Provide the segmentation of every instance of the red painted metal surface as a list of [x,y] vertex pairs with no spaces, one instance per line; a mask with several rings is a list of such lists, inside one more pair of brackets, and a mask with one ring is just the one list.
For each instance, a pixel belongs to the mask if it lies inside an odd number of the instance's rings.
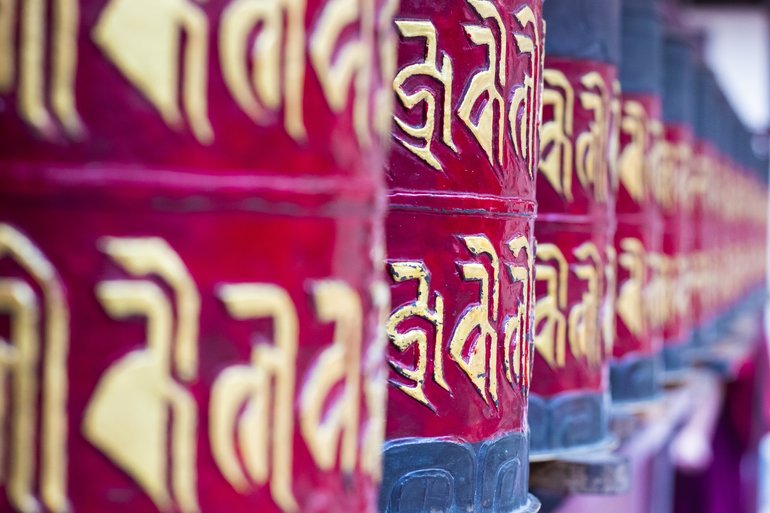
[[297,3],[216,2],[93,0],[49,15],[25,1],[16,24],[19,45],[9,56],[18,72],[0,115],[0,363],[3,374],[2,436],[0,510],[31,513],[39,503],[48,512],[344,512],[374,512],[385,415],[385,338],[379,333],[387,297],[380,261],[384,244],[383,136],[389,135],[390,63],[396,41],[390,31],[393,2],[341,4],[319,0]]
[[665,309],[666,313],[663,334],[664,345],[667,350],[681,350],[691,339],[692,333],[691,292],[692,285],[693,229],[692,215],[697,184],[692,174],[694,139],[691,127],[683,124],[666,124],[665,129],[665,140],[662,158],[660,188],[663,193],[660,201],[664,224],[663,245],[663,254],[666,259],[666,280],[668,287],[665,297]]
[[[387,270],[391,283],[392,309],[387,324],[391,365],[384,482],[381,498],[382,511],[442,510],[449,500],[457,510],[511,511],[529,507],[526,488],[527,464],[526,416],[529,381],[534,260],[533,223],[535,213],[534,174],[537,165],[543,35],[541,1],[428,2],[404,0],[395,20],[400,34],[393,147],[388,169]],[[498,460],[499,444],[508,444],[507,455]],[[452,476],[454,484],[444,491],[446,473]]]
[[[613,337],[615,261],[612,239],[615,228],[615,174],[610,164],[617,149],[618,103],[615,66],[596,62],[547,57],[546,61],[543,124],[541,132],[541,159],[538,177],[537,265],[535,353],[532,392],[540,403],[537,407],[548,412],[548,420],[533,417],[533,441],[537,429],[550,430],[549,441],[543,441],[540,450],[556,450],[603,441],[606,431],[604,404],[608,387],[607,372]],[[587,400],[586,404],[570,403],[574,400]]]
[[627,358],[649,358],[657,355],[661,348],[660,326],[660,301],[664,296],[665,279],[660,271],[663,266],[660,256],[663,229],[656,193],[659,188],[660,162],[656,154],[662,147],[656,147],[662,134],[656,132],[660,127],[660,99],[654,96],[637,94],[623,94],[623,123],[618,164],[619,184],[617,207],[618,226],[615,241],[619,261],[618,275],[617,334],[613,354],[615,361],[621,362]]
[[[485,104],[482,98],[471,101],[467,84],[479,76],[479,66],[499,67],[501,55],[493,51],[493,62],[488,61],[488,46],[470,43],[468,32],[471,23],[488,30],[498,42],[501,34],[492,18],[485,18],[467,3],[450,8],[406,1],[396,20],[424,19],[436,28],[440,59],[451,59],[453,72],[450,112],[443,113],[441,100],[436,105],[435,138],[428,147],[442,168],[437,170],[408,149],[406,145],[419,143],[404,130],[394,128],[394,145],[387,174],[390,196],[387,228],[393,311],[416,300],[417,280],[396,281],[393,265],[403,261],[421,261],[430,275],[429,292],[424,298],[434,310],[436,294],[444,297],[443,342],[434,352],[435,328],[421,324],[430,342],[424,355],[415,346],[402,351],[392,342],[389,353],[394,366],[415,369],[418,355],[428,359],[428,376],[435,376],[436,364],[443,366],[448,390],[437,385],[435,379],[426,378],[423,385],[431,409],[403,392],[396,383],[414,387],[416,383],[392,372],[388,438],[411,436],[458,436],[475,443],[499,432],[523,429],[527,383],[526,347],[520,347],[530,327],[526,309],[521,317],[524,321],[512,335],[509,359],[506,364],[503,343],[505,322],[516,316],[520,306],[527,308],[530,277],[511,279],[510,267],[528,268],[532,242],[532,222],[535,208],[533,170],[537,150],[536,125],[538,110],[542,29],[538,2],[521,2],[514,6],[494,4],[507,32],[531,39],[536,49],[529,55],[518,49],[511,37],[501,53],[507,64],[501,85],[497,73],[492,73],[488,84],[505,101]],[[453,360],[450,346],[464,314],[477,304],[487,313],[477,318],[492,325],[481,338],[469,332],[461,350],[463,363]],[[489,155],[456,111],[463,102],[472,103],[472,119],[488,115],[496,121],[487,135],[495,143]],[[424,58],[426,38],[402,36],[399,53],[400,72]],[[432,77],[413,75],[402,84],[408,95],[423,91],[442,100],[446,92]],[[402,101],[395,110],[397,124],[419,125],[422,108],[407,109]],[[485,386],[479,391],[463,367],[471,359],[483,367]],[[513,363],[512,353],[517,347],[523,351],[519,375],[513,384],[506,380],[504,367]],[[474,261],[483,266],[487,277],[474,279],[470,268],[464,271],[462,265]],[[489,246],[495,254],[470,249],[469,236],[485,239],[476,246]],[[513,15],[527,9],[533,22],[524,24]],[[522,252],[510,249],[510,242],[522,237]],[[526,101],[519,105],[512,102],[518,91],[525,92]],[[455,150],[441,137],[444,129],[450,131]],[[492,378],[499,382],[496,401],[489,387]],[[417,324],[415,318],[410,325],[400,325],[396,331],[402,334]],[[531,89],[525,91],[521,85],[529,81]],[[443,119],[449,120],[450,126],[442,126]],[[496,357],[497,367],[488,366]],[[515,123],[508,122],[512,111]]]

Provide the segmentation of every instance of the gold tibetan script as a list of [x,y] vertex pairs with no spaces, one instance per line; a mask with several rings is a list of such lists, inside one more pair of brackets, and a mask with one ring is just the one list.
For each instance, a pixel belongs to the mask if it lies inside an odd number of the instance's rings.
[[[501,91],[505,86],[507,58],[507,32],[498,9],[491,0],[465,0],[483,20],[490,20],[497,30],[500,40],[499,46],[494,30],[486,25],[464,25],[465,31],[472,42],[487,49],[488,61],[486,68],[477,72],[470,79],[466,88],[466,92],[458,108],[458,115],[468,128],[484,151],[491,164],[502,164],[503,158],[504,114],[504,100]],[[496,157],[493,150],[496,144],[497,150]],[[497,116],[497,126],[494,125]]]
[[[96,288],[97,297],[109,315],[116,319],[146,318],[146,347],[128,353],[103,374],[85,413],[83,432],[86,438],[135,480],[145,491],[162,512],[178,509],[184,513],[194,513],[199,510],[196,488],[196,447],[197,409],[194,397],[176,380],[191,381],[196,377],[200,299],[195,283],[178,254],[161,238],[104,238],[101,243],[102,250],[131,277],[140,279],[102,281]],[[174,301],[170,300],[164,291],[151,277],[160,279],[171,289]],[[166,485],[169,474],[171,483]]]
[[537,248],[536,280],[546,282],[546,294],[535,303],[535,329],[542,326],[535,334],[534,341],[535,348],[552,368],[564,367],[566,363],[566,342],[567,324],[564,312],[567,306],[567,284],[569,269],[566,259],[557,246],[553,244],[539,244]]
[[[252,346],[251,364],[228,367],[217,378],[212,389],[209,430],[213,455],[222,473],[235,489],[242,493],[249,490],[251,481],[258,484],[269,482],[272,496],[278,506],[285,512],[295,512],[298,507],[292,491],[292,463],[294,420],[293,410],[296,360],[299,328],[296,309],[287,292],[278,286],[266,284],[223,285],[218,292],[229,313],[236,319],[268,318],[272,320],[274,345],[260,344]],[[237,438],[237,445],[233,443],[233,433]]]
[[[203,10],[191,0],[111,0],[102,12],[98,21],[92,32],[92,38],[105,54],[124,75],[156,108],[165,122],[174,129],[180,129],[184,123],[179,96],[180,88],[182,95],[181,104],[185,110],[195,137],[202,143],[212,143],[214,136],[208,117],[207,94],[208,68],[209,22]],[[183,51],[183,66],[178,65]]]
[[581,77],[581,84],[586,90],[580,93],[581,106],[587,111],[593,113],[593,119],[589,122],[588,130],[580,134],[576,140],[576,173],[581,184],[586,191],[592,192],[595,199],[601,201],[606,199],[609,185],[608,150],[610,131],[608,124],[611,107],[610,91],[602,76],[595,72],[590,72]]
[[529,6],[525,6],[514,16],[524,31],[531,25],[533,33],[532,37],[518,33],[514,35],[517,47],[520,53],[528,55],[530,66],[529,73],[525,74],[523,84],[515,88],[508,116],[512,140],[515,152],[527,160],[530,177],[534,173],[535,151],[535,140],[537,133],[538,114],[537,109],[537,95],[538,91],[535,85],[535,78],[542,73],[542,53],[539,49],[541,36],[535,15]]
[[403,138],[396,136],[397,141],[419,158],[438,171],[444,171],[432,149],[432,144],[437,122],[436,109],[437,93],[425,86],[412,93],[408,93],[404,88],[405,82],[410,79],[423,76],[433,79],[441,86],[443,97],[442,117],[441,126],[443,143],[453,150],[458,151],[452,139],[451,126],[451,113],[453,68],[451,59],[447,54],[442,53],[440,69],[438,53],[438,37],[436,29],[431,21],[396,20],[396,27],[403,38],[425,38],[425,61],[408,65],[398,72],[393,82],[393,88],[404,107],[411,110],[424,101],[426,108],[425,123],[421,125],[411,125],[396,116],[394,121],[410,137],[420,140],[422,144],[414,144]]
[[526,265],[505,264],[512,283],[521,283],[523,296],[515,315],[507,317],[504,323],[504,365],[506,377],[511,384],[519,382],[525,391],[529,390],[530,362],[529,341],[527,335],[527,329],[531,307],[534,297],[534,257],[528,239],[522,235],[511,240],[508,244],[508,248],[514,258],[520,258],[521,253],[525,253]]
[[628,272],[628,278],[621,286],[618,294],[617,307],[617,312],[623,322],[632,335],[637,337],[641,336],[645,327],[643,293],[646,276],[646,255],[644,247],[638,239],[627,238],[620,241],[620,248],[619,265]]
[[[479,283],[480,290],[479,303],[468,307],[457,322],[449,343],[449,352],[451,357],[467,375],[484,400],[488,405],[490,398],[496,404],[498,399],[497,390],[498,335],[494,324],[498,318],[500,271],[498,255],[489,239],[484,236],[465,236],[460,238],[473,256],[485,255],[489,258],[493,273],[491,277],[484,264],[476,262],[458,262],[462,277],[466,281]],[[471,337],[475,332],[478,336],[473,343]],[[490,313],[490,300],[493,305]],[[472,348],[467,350],[470,341]]]
[[300,397],[300,423],[301,431],[316,465],[322,470],[331,470],[335,465],[339,456],[339,467],[343,473],[351,473],[355,468],[358,457],[361,393],[367,383],[362,383],[361,369],[363,316],[361,300],[356,291],[341,281],[328,280],[315,283],[313,290],[315,308],[320,322],[334,323],[334,340],[331,346],[323,351],[308,375]]
[[[219,47],[224,79],[235,101],[255,122],[262,123],[265,119],[264,109],[276,110],[284,103],[284,123],[287,133],[298,141],[306,137],[302,106],[305,75],[305,0],[236,0],[227,6],[223,13],[219,34]],[[259,31],[253,43],[249,44],[252,33],[259,26]],[[249,78],[249,61],[253,67]]]
[[630,138],[621,153],[619,163],[619,171],[620,181],[633,200],[639,203],[644,199],[647,170],[645,154],[649,139],[649,132],[647,114],[642,104],[634,101],[626,101],[623,105],[623,116],[621,126],[622,131]]
[[[371,50],[374,46],[374,34],[376,23],[374,6],[372,0],[329,0],[319,17],[310,40],[310,58],[318,76],[327,101],[334,112],[343,112],[350,97],[351,87],[353,91],[353,125],[360,144],[367,145],[372,141],[369,126],[369,98],[371,82],[372,59]],[[357,26],[357,36],[350,38],[341,36],[353,26]],[[340,44],[340,40],[346,41]]]
[[[67,383],[66,364],[69,345],[69,313],[60,279],[52,265],[35,244],[10,225],[0,223],[0,258],[8,258],[29,276],[35,287],[20,278],[0,278],[0,314],[10,318],[10,333],[7,340],[0,336],[0,461],[0,483],[4,486],[10,506],[21,513],[38,513],[42,506],[54,513],[67,513],[70,507],[66,494],[67,482],[67,415],[66,411]],[[38,403],[40,407],[40,432],[37,417]],[[6,393],[12,399],[6,403]]]
[[672,308],[671,305],[672,294],[669,290],[669,262],[667,256],[656,252],[652,252],[647,254],[648,273],[649,271],[650,281],[644,292],[645,296],[644,300],[646,308],[647,320],[652,327],[659,328],[663,327],[669,318],[670,313]]
[[[77,64],[77,42],[79,21],[79,0],[43,0],[0,0],[0,94],[15,92],[19,116],[27,123],[42,133],[49,134],[53,131],[53,118],[60,123],[67,135],[74,138],[82,136],[83,128],[76,108],[75,87]],[[49,77],[45,73],[50,65]],[[50,4],[51,12],[46,9]],[[46,55],[47,49],[52,54]]]
[[419,402],[431,408],[433,408],[425,392],[428,357],[428,335],[424,329],[415,327],[403,332],[398,331],[398,326],[409,318],[422,319],[432,325],[435,332],[434,341],[431,348],[433,356],[433,381],[446,390],[450,390],[443,373],[443,355],[444,301],[440,293],[434,292],[434,308],[430,309],[430,274],[423,262],[414,262],[406,261],[390,263],[388,267],[393,281],[399,283],[410,281],[417,281],[417,296],[415,301],[402,306],[395,310],[386,322],[387,335],[392,343],[402,352],[415,345],[416,363],[413,369],[407,368],[392,360],[391,364],[397,373],[415,384],[410,386],[395,382],[394,385],[405,393]]
[[584,359],[594,366],[602,362],[602,348],[600,342],[600,333],[597,331],[600,325],[600,310],[601,294],[603,286],[603,271],[601,257],[595,245],[591,243],[585,243],[572,252],[580,263],[574,267],[574,273],[579,280],[586,282],[586,289],[582,294],[580,302],[571,308],[568,318],[568,335],[571,352],[576,359]]
[[381,9],[377,19],[377,52],[380,63],[380,78],[384,84],[375,92],[374,115],[374,126],[382,141],[386,143],[390,141],[392,130],[394,99],[392,88],[388,86],[392,76],[396,77],[398,61],[398,37],[392,27],[394,20],[399,8],[400,0],[385,0],[385,4]]
[[571,139],[574,127],[574,110],[575,98],[574,89],[565,75],[560,71],[553,69],[545,69],[543,73],[544,85],[542,96],[543,107],[551,107],[553,114],[551,120],[543,123],[540,132],[540,142],[541,154],[539,169],[553,189],[567,201],[572,201],[573,148]]
[[[422,261],[400,261],[389,263],[388,268],[394,283],[416,282],[417,292],[415,300],[394,310],[386,322],[386,330],[391,342],[401,352],[414,347],[415,363],[408,367],[397,361],[390,361],[396,372],[411,382],[407,384],[391,381],[397,388],[427,407],[434,409],[426,393],[427,379],[431,380],[448,392],[452,392],[444,376],[444,298],[439,292],[430,290],[430,273]],[[483,255],[489,258],[490,274],[486,264],[477,262],[457,262],[463,281],[479,282],[479,301],[465,307],[454,328],[448,346],[448,355],[468,377],[487,404],[497,403],[499,336],[497,332],[500,300],[500,261],[491,241],[484,235],[458,237],[470,253],[478,258]],[[513,258],[524,262],[507,262],[505,266],[511,285],[521,283],[521,297],[516,311],[508,313],[503,322],[503,358],[502,365],[507,381],[512,385],[518,384],[528,388],[530,368],[528,328],[531,306],[534,301],[534,256],[526,236],[518,236],[508,241],[507,248]],[[432,359],[432,374],[429,379],[428,370]],[[430,338],[428,327],[434,331],[434,338]],[[411,323],[409,328],[399,330],[406,323]]]

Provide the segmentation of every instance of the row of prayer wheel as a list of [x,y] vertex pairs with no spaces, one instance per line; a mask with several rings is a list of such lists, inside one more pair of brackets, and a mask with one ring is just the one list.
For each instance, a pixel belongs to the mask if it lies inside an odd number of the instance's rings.
[[693,353],[718,342],[732,314],[762,303],[767,201],[766,168],[687,35],[665,24],[654,0],[208,0],[11,0],[0,5],[0,509],[18,513],[207,513],[215,511],[297,513],[522,513],[538,511],[538,501],[528,493],[529,462],[614,445],[608,427],[611,399],[622,405],[656,399],[664,376],[687,369]]

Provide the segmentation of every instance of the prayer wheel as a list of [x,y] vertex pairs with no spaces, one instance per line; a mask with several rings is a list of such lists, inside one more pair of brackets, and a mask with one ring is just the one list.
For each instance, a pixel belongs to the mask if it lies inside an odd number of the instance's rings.
[[613,245],[615,225],[615,175],[613,164],[616,152],[619,105],[618,73],[620,12],[620,0],[549,0],[543,5],[547,30],[540,160],[537,177],[538,216],[535,233],[537,238],[535,323],[533,372],[529,411],[533,459],[548,459],[571,451],[584,450],[608,443],[607,413],[609,394],[608,368],[614,334],[615,251]]
[[0,12],[15,44],[0,46],[0,79],[3,107],[0,117],[0,361],[3,393],[14,399],[1,405],[0,510],[20,513],[263,512],[375,512],[385,420],[386,385],[385,336],[379,336],[389,297],[381,265],[384,243],[384,142],[389,136],[396,37],[392,29],[393,2],[255,2],[248,0],[86,0],[52,2],[57,8],[47,13],[43,2],[10,2],[20,9]]
[[618,259],[618,276],[616,333],[611,370],[612,395],[615,402],[633,402],[650,399],[658,393],[659,356],[661,345],[660,333],[667,313],[667,259],[662,251],[663,225],[659,208],[671,193],[670,185],[661,179],[660,152],[663,146],[662,101],[663,34],[657,0],[623,0],[621,86],[622,90],[620,144],[618,163],[617,228],[615,243]]
[[669,313],[664,326],[664,340],[663,355],[666,374],[683,370],[687,363],[686,351],[692,340],[691,290],[693,261],[693,225],[692,218],[694,195],[697,191],[698,184],[692,175],[694,139],[695,105],[695,56],[690,37],[672,29],[666,35],[664,42],[664,70],[663,113],[665,137],[660,168],[660,187],[671,192],[663,195],[662,207],[664,218],[663,254],[666,260],[668,290],[666,308]]
[[693,313],[696,324],[696,343],[701,346],[709,345],[716,340],[718,332],[715,311],[715,296],[717,291],[713,289],[720,278],[714,275],[716,254],[714,240],[717,235],[714,232],[718,199],[717,195],[718,161],[719,127],[721,123],[718,100],[718,88],[715,78],[701,61],[696,68],[696,85],[695,90],[696,106],[694,174],[697,185],[694,201],[694,214],[693,245],[696,256],[694,264],[695,277],[692,301]]
[[530,381],[534,266],[535,173],[537,168],[543,37],[541,1],[458,0],[450,2],[402,0],[395,24],[400,37],[394,88],[396,95],[393,147],[386,173],[389,196],[386,273],[391,285],[392,305],[386,325],[389,342],[390,384],[380,511],[384,513],[451,512],[507,513],[537,511],[537,501],[528,495],[528,457],[527,400]]

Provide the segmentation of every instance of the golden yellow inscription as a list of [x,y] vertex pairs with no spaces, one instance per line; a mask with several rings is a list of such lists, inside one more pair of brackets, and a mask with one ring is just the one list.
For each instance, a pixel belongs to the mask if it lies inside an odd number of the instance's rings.
[[[68,388],[66,365],[69,343],[69,313],[60,279],[51,263],[33,242],[12,226],[0,222],[0,258],[8,258],[25,271],[40,291],[41,298],[26,281],[18,278],[0,278],[0,314],[10,316],[10,335],[7,340],[0,340],[0,397],[5,398],[9,386],[11,402],[0,399],[0,467],[0,483],[4,483],[10,506],[22,513],[37,513],[43,506],[53,513],[66,513],[69,508],[67,494],[67,422],[66,401]],[[40,403],[40,430],[36,413]],[[37,462],[36,442],[40,448]],[[42,380],[38,377],[42,368]],[[41,327],[41,313],[44,319]]]
[[575,276],[580,280],[586,282],[586,289],[583,293],[580,302],[573,306],[569,313],[568,320],[568,335],[571,352],[575,358],[584,359],[594,366],[602,362],[602,350],[598,329],[600,325],[600,306],[603,283],[603,267],[600,254],[595,245],[591,243],[584,243],[573,251],[580,264],[574,266]]
[[528,5],[514,15],[522,30],[532,27],[532,36],[518,33],[514,35],[517,47],[520,53],[528,56],[530,64],[529,72],[524,76],[523,84],[515,88],[509,112],[509,120],[511,136],[516,154],[527,159],[530,176],[534,174],[535,152],[535,139],[537,135],[537,124],[540,120],[536,109],[539,90],[535,86],[535,78],[542,74],[543,59],[540,50],[541,33],[534,13]]
[[243,493],[250,489],[250,483],[263,484],[269,481],[271,494],[277,505],[285,512],[297,511],[298,506],[292,491],[292,471],[294,419],[293,409],[299,325],[294,304],[286,291],[274,285],[264,284],[223,285],[218,292],[229,313],[236,319],[268,318],[272,320],[274,333],[274,345],[256,344],[252,349],[250,365],[231,366],[220,373],[212,389],[210,412],[210,436],[213,455],[222,473],[236,490]]
[[585,89],[580,95],[580,102],[584,110],[593,114],[593,118],[589,123],[586,131],[578,135],[576,142],[576,170],[579,181],[585,190],[591,193],[597,201],[604,201],[607,197],[609,176],[608,161],[608,147],[610,134],[609,121],[611,105],[610,91],[602,76],[596,72],[590,72],[581,77],[581,83]]
[[643,105],[635,101],[626,101],[623,105],[623,115],[621,125],[621,131],[630,138],[620,155],[619,166],[620,181],[633,200],[639,203],[643,201],[646,189],[646,181],[648,173],[646,163],[646,152],[649,142],[649,121]]
[[535,348],[552,368],[559,368],[566,366],[566,349],[567,319],[564,313],[567,306],[567,283],[569,271],[568,264],[563,254],[555,244],[538,244],[537,251],[536,280],[546,282],[546,292],[544,296],[538,299],[535,305],[535,327],[534,344]]
[[[344,473],[352,472],[355,468],[358,456],[360,416],[362,329],[363,316],[361,300],[357,293],[344,282],[328,280],[317,282],[313,288],[315,308],[320,322],[334,323],[334,340],[331,346],[323,351],[308,375],[300,396],[300,423],[302,435],[318,467],[323,470],[331,470],[335,465],[339,453],[339,467]],[[333,401],[328,399],[336,388]]]
[[664,138],[664,131],[662,122],[658,119],[650,119],[649,124],[649,145],[648,164],[646,168],[647,175],[645,179],[653,199],[664,211],[672,207],[673,200],[674,186],[671,182],[673,179],[673,171],[667,163],[666,153],[667,147]]
[[443,93],[442,122],[442,142],[456,152],[451,131],[451,119],[452,81],[453,77],[452,62],[448,55],[442,54],[440,68],[439,63],[437,30],[431,21],[396,20],[396,26],[403,38],[425,38],[426,51],[424,61],[406,66],[398,72],[393,82],[393,88],[404,107],[412,110],[424,101],[426,109],[424,125],[411,125],[396,116],[395,123],[410,137],[422,141],[422,144],[414,144],[404,138],[396,136],[397,141],[412,153],[435,169],[443,172],[441,164],[432,150],[432,143],[437,124],[436,109],[437,98],[433,91],[427,88],[422,88],[412,93],[407,93],[403,86],[410,78],[424,76],[435,80],[441,87]]
[[[276,110],[284,103],[284,124],[287,134],[300,141],[306,137],[302,105],[305,74],[305,0],[236,0],[228,5],[223,13],[219,33],[219,48],[223,77],[235,101],[254,121],[261,124],[265,122],[264,109]],[[259,27],[256,39],[250,45],[252,32]]]
[[552,119],[542,124],[540,131],[540,143],[541,153],[539,165],[539,170],[554,190],[567,201],[572,201],[573,148],[571,138],[574,126],[574,112],[575,96],[573,87],[563,73],[554,69],[545,69],[543,73],[544,85],[542,96],[543,108],[550,107],[553,112]]
[[508,248],[514,258],[518,259],[523,252],[526,259],[526,266],[508,263],[506,266],[512,283],[521,283],[523,299],[519,304],[515,314],[507,317],[504,323],[504,366],[506,377],[511,384],[521,383],[523,390],[527,393],[530,374],[529,342],[526,329],[534,297],[534,288],[533,284],[534,272],[534,256],[527,238],[522,235],[511,240],[508,244]]
[[433,295],[434,308],[430,309],[430,274],[423,262],[391,262],[388,267],[393,281],[399,283],[410,281],[417,281],[417,297],[414,301],[395,310],[385,323],[389,340],[402,352],[415,345],[416,361],[414,368],[407,368],[394,361],[390,362],[398,374],[415,383],[411,386],[395,382],[395,386],[421,403],[433,408],[425,392],[428,356],[428,333],[423,329],[415,327],[403,332],[398,331],[398,326],[409,318],[420,318],[432,325],[435,332],[434,341],[432,345],[433,359],[433,381],[446,390],[450,390],[443,374],[443,351],[444,306],[443,298],[437,291]]
[[[373,2],[358,0],[329,0],[318,18],[315,28],[309,42],[310,57],[319,79],[327,101],[334,112],[342,112],[346,107],[352,91],[353,103],[353,123],[360,144],[366,145],[371,142],[371,134],[369,128],[369,100],[374,42],[375,15]],[[341,37],[351,27],[357,27],[357,38]]]
[[[0,0],[0,93],[16,93],[17,107],[19,114],[24,121],[42,133],[48,134],[52,131],[54,119],[61,124],[68,136],[75,138],[80,137],[84,129],[76,108],[75,93],[78,27],[80,22],[79,11],[79,0],[40,0]],[[18,16],[18,34],[15,29]],[[52,112],[46,107],[50,104]],[[51,12],[47,12],[50,4]]]
[[[98,22],[92,32],[92,38],[110,60],[123,74],[154,106],[168,125],[178,130],[183,127],[183,108],[195,137],[202,143],[212,143],[214,136],[208,116],[208,47],[209,23],[203,9],[190,0],[111,0],[102,12]],[[178,65],[181,59],[184,66]]]
[[[473,44],[487,48],[487,66],[473,75],[466,86],[466,90],[457,111],[460,118],[468,128],[487,156],[491,164],[497,163],[501,164],[503,159],[504,111],[504,101],[501,90],[505,87],[507,59],[507,32],[498,9],[492,1],[488,0],[465,0],[484,21],[488,20],[492,26],[482,25],[465,25],[464,29]],[[480,103],[481,105],[479,114],[474,113]],[[497,127],[494,123],[497,115]],[[492,27],[498,32],[497,37]],[[495,145],[498,151],[495,155]],[[498,36],[500,41],[498,46]]]
[[[498,397],[498,374],[501,369],[510,385],[520,384],[526,393],[530,371],[530,354],[529,319],[534,297],[534,256],[526,236],[513,237],[505,246],[509,257],[503,264],[511,285],[521,284],[520,298],[516,310],[503,313],[502,334],[498,334],[501,276],[501,261],[492,242],[485,235],[457,236],[467,251],[479,260],[470,262],[456,262],[462,279],[466,282],[478,282],[479,300],[466,306],[457,320],[446,348],[449,357],[465,374],[487,404],[496,405]],[[396,387],[425,406],[435,409],[425,391],[428,378],[446,391],[451,392],[444,375],[444,298],[438,291],[430,292],[430,273],[422,261],[399,261],[387,264],[394,283],[416,282],[417,290],[416,299],[395,309],[386,322],[386,330],[392,344],[401,352],[413,348],[415,355],[415,363],[409,367],[396,360],[390,362],[395,371],[411,383],[407,384],[392,380]],[[400,327],[408,321],[410,327],[404,330]],[[501,339],[503,344],[502,359],[499,354]],[[430,378],[429,373],[431,362],[433,366]],[[434,332],[432,340],[428,328]]]
[[[493,273],[491,277],[484,263],[472,262],[458,262],[463,279],[470,282],[478,282],[480,289],[479,303],[467,308],[456,324],[449,343],[449,355],[467,375],[484,400],[488,405],[490,399],[497,404],[497,362],[498,334],[492,323],[497,321],[499,300],[499,277],[500,269],[498,255],[489,239],[483,236],[465,236],[461,239],[471,254],[477,257],[484,255],[489,258]],[[467,347],[471,337],[474,332],[479,332],[471,349]],[[490,313],[490,300],[493,307]]]
[[643,294],[647,272],[646,267],[646,253],[642,242],[633,238],[627,238],[620,241],[620,248],[619,265],[628,272],[628,278],[620,287],[617,304],[617,313],[631,334],[637,337],[641,336],[645,327],[645,320]]
[[12,378],[12,411],[6,403],[4,393],[0,405],[0,427],[10,421],[8,441],[0,440],[0,462],[10,462],[7,480],[7,492],[10,503],[18,510],[25,513],[38,511],[40,506],[33,492],[35,478],[35,434],[38,385],[36,375],[40,349],[39,310],[35,293],[29,285],[19,279],[1,279],[0,284],[0,314],[10,316],[10,343],[0,340],[0,384],[5,385],[9,374]]
[[375,93],[374,116],[375,129],[379,135],[382,142],[386,143],[390,140],[392,132],[392,117],[394,101],[394,97],[390,82],[391,78],[396,76],[398,55],[398,37],[391,28],[401,0],[385,0],[385,4],[381,9],[377,17],[377,46],[380,65],[380,77],[382,84]]
[[[146,279],[110,280],[97,285],[96,294],[108,314],[116,319],[146,318],[146,347],[127,354],[105,372],[99,382],[86,410],[82,428],[85,437],[135,480],[146,492],[161,511],[172,511],[177,508],[184,513],[194,513],[199,510],[196,488],[196,450],[197,408],[194,398],[179,382],[193,380],[197,374],[198,331],[200,299],[196,286],[180,257],[164,240],[156,238],[105,238],[101,244],[102,250],[132,278],[161,278],[173,292],[173,302],[156,282]],[[166,485],[169,474],[171,483]]]
[[662,328],[668,320],[672,310],[672,296],[669,287],[669,262],[666,255],[655,252],[647,254],[647,259],[648,271],[650,278],[649,284],[644,291],[645,311],[647,320],[650,326],[657,328]]

